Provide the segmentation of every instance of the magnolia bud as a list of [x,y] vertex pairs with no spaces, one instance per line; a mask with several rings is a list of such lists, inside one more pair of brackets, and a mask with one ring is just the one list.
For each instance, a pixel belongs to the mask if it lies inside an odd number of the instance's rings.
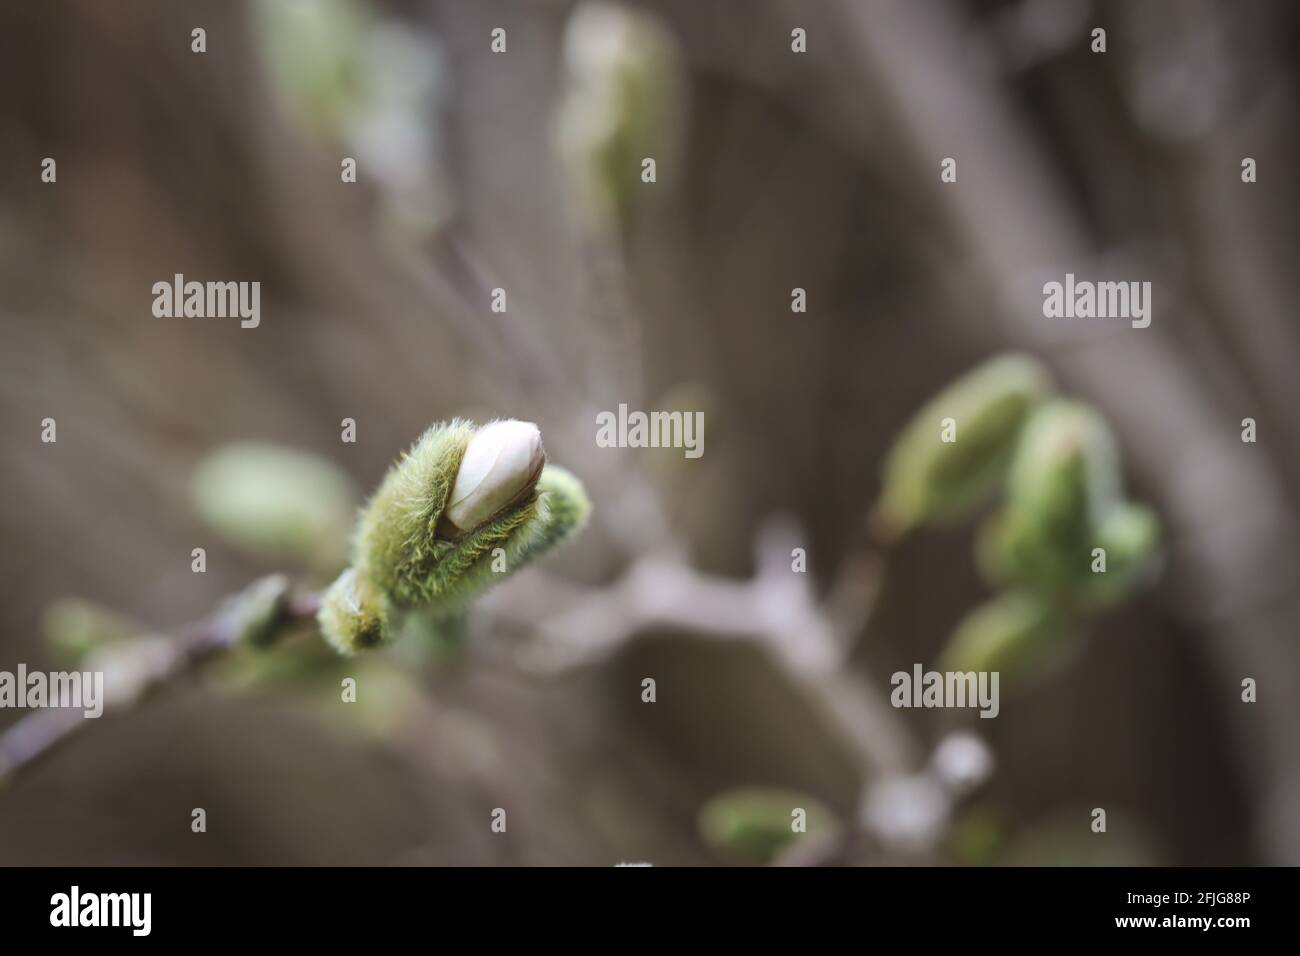
[[461,462],[444,516],[449,523],[462,532],[473,530],[530,492],[535,485],[545,463],[545,455],[538,426],[530,422],[507,420],[490,423],[477,430],[469,442]]
[[431,427],[391,469],[365,508],[354,541],[353,564],[359,579],[379,600],[378,608],[399,615],[418,610],[440,620],[457,614],[480,593],[578,531],[591,508],[579,482],[562,470],[546,465],[539,432],[534,424],[510,420],[479,427],[459,419]]

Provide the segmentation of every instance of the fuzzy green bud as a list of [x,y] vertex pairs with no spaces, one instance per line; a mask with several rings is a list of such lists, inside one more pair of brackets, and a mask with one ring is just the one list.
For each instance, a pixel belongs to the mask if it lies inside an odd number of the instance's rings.
[[553,465],[547,465],[541,475],[537,485],[541,507],[538,526],[520,554],[523,560],[535,559],[569,538],[584,526],[591,512],[591,503],[581,482],[569,470]]
[[898,536],[919,525],[961,520],[993,494],[1005,473],[1019,433],[1032,410],[1051,389],[1050,376],[1038,362],[1028,356],[1013,354],[994,358],[958,379],[926,404],[910,421],[893,445],[886,458],[882,491],[874,517],[885,536]]
[[353,575],[336,581],[320,619],[332,644],[347,652],[396,634],[403,617],[417,611],[425,620],[438,621],[459,613],[474,597],[580,529],[591,507],[579,482],[568,472],[546,464],[538,428],[530,422],[500,421],[478,428],[468,422],[456,420],[430,428],[392,468],[363,512],[354,544]]
[[1046,601],[1029,591],[1010,591],[996,597],[970,612],[958,625],[942,654],[943,669],[955,672],[1000,672],[1002,681],[1013,682],[1033,673],[1069,646],[1067,626]]
[[523,550],[536,530],[538,503],[536,480],[509,488],[510,504],[467,532],[444,518],[458,479],[459,472],[476,430],[472,424],[458,420],[431,428],[396,465],[391,468],[363,515],[353,564],[396,608],[457,607],[469,596],[466,577],[490,568],[494,557],[503,558],[508,570],[510,558]]

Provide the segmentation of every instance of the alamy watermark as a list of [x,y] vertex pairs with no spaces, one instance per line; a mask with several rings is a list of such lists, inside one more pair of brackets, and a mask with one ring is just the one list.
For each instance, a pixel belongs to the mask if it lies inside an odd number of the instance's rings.
[[155,282],[152,287],[154,298],[152,312],[155,317],[240,318],[241,328],[256,328],[260,323],[260,281],[210,281],[205,283],[197,281],[186,281],[183,274],[176,273],[171,282],[163,281]]
[[923,666],[917,662],[910,673],[898,670],[891,677],[891,684],[894,688],[889,698],[894,708],[956,708],[979,707],[981,718],[995,718],[1000,711],[999,694],[999,671],[980,671],[954,672],[924,671]]
[[25,664],[20,663],[16,672],[0,671],[0,708],[53,708],[82,709],[86,718],[98,718],[103,714],[104,697],[103,693],[104,675],[102,671],[45,672],[28,670]]
[[151,931],[151,893],[99,893],[83,892],[74,884],[68,893],[56,893],[51,898],[50,925],[54,927],[129,927],[135,937],[148,936]]
[[1043,285],[1043,315],[1048,318],[1129,318],[1133,328],[1147,328],[1151,323],[1151,281],[1076,281],[1074,273],[1067,273],[1064,282],[1050,281]]
[[704,449],[704,412],[629,411],[627,403],[621,403],[616,411],[601,411],[596,416],[596,443],[598,447],[641,448],[683,448],[685,458],[696,459],[702,456]]

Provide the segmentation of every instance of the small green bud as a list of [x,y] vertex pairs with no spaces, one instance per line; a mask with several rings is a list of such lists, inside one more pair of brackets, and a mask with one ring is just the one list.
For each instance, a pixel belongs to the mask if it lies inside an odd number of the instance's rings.
[[221,447],[201,460],[191,483],[192,500],[199,516],[226,544],[268,561],[290,561],[334,574],[346,561],[347,538],[360,496],[350,478],[333,464],[315,455],[271,444],[237,443]]
[[1157,566],[1161,534],[1159,519],[1151,509],[1142,505],[1123,503],[1112,509],[1102,521],[1095,537],[1095,546],[1106,550],[1106,572],[1091,574],[1084,582],[1084,600],[1091,609],[1112,607],[1125,599],[1151,576]]
[[994,533],[998,538],[990,547],[1011,578],[1052,595],[1067,596],[1088,581],[1095,530],[1122,498],[1117,446],[1104,420],[1085,403],[1053,401],[1037,411],[1026,426],[1008,475],[1006,509]]
[[[886,458],[882,493],[876,509],[876,522],[887,536],[897,536],[923,524],[961,520],[993,494],[1005,473],[1019,433],[1031,410],[1052,389],[1049,375],[1037,361],[1027,356],[1013,354],[996,358],[967,373],[926,404],[899,435]],[[946,419],[953,419],[956,440],[944,441],[940,424]]]
[[529,561],[539,557],[577,532],[584,526],[591,512],[591,503],[581,482],[569,470],[549,464],[542,473],[537,485],[541,507],[539,528],[527,544],[521,556],[522,560]]
[[1008,499],[1014,507],[1038,508],[1055,506],[1064,509],[1072,519],[1081,509],[1093,516],[1104,514],[1120,497],[1119,453],[1111,430],[1099,413],[1083,402],[1060,399],[1046,404],[1035,413],[1027,425],[1008,476]]
[[820,801],[804,793],[761,787],[743,787],[725,791],[713,797],[700,810],[698,820],[699,831],[704,842],[723,856],[742,863],[766,864],[792,843],[803,838],[824,839],[840,827],[835,815]]
[[376,646],[387,637],[389,629],[389,613],[386,603],[374,588],[356,570],[349,568],[328,588],[323,597],[317,620],[326,641],[342,654],[349,655],[357,651]]
[[590,507],[578,481],[565,471],[545,465],[537,426],[522,422],[497,422],[476,430],[472,424],[458,420],[431,428],[389,472],[364,512],[355,547],[353,565],[395,612],[418,609],[440,617],[456,613],[485,588],[501,580],[579,528]]
[[1065,621],[1042,599],[1028,591],[1011,591],[1000,595],[970,612],[956,628],[942,654],[944,670],[957,672],[979,671],[1000,672],[1002,681],[1013,682],[1022,679],[1043,667],[1069,646],[1069,635]]

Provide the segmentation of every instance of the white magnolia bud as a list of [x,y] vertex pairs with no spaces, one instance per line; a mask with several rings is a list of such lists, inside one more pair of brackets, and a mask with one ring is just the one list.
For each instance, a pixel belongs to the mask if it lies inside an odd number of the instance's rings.
[[521,497],[536,483],[545,462],[545,455],[538,426],[530,422],[506,420],[489,423],[475,432],[465,451],[444,516],[449,522],[462,531],[472,530]]

